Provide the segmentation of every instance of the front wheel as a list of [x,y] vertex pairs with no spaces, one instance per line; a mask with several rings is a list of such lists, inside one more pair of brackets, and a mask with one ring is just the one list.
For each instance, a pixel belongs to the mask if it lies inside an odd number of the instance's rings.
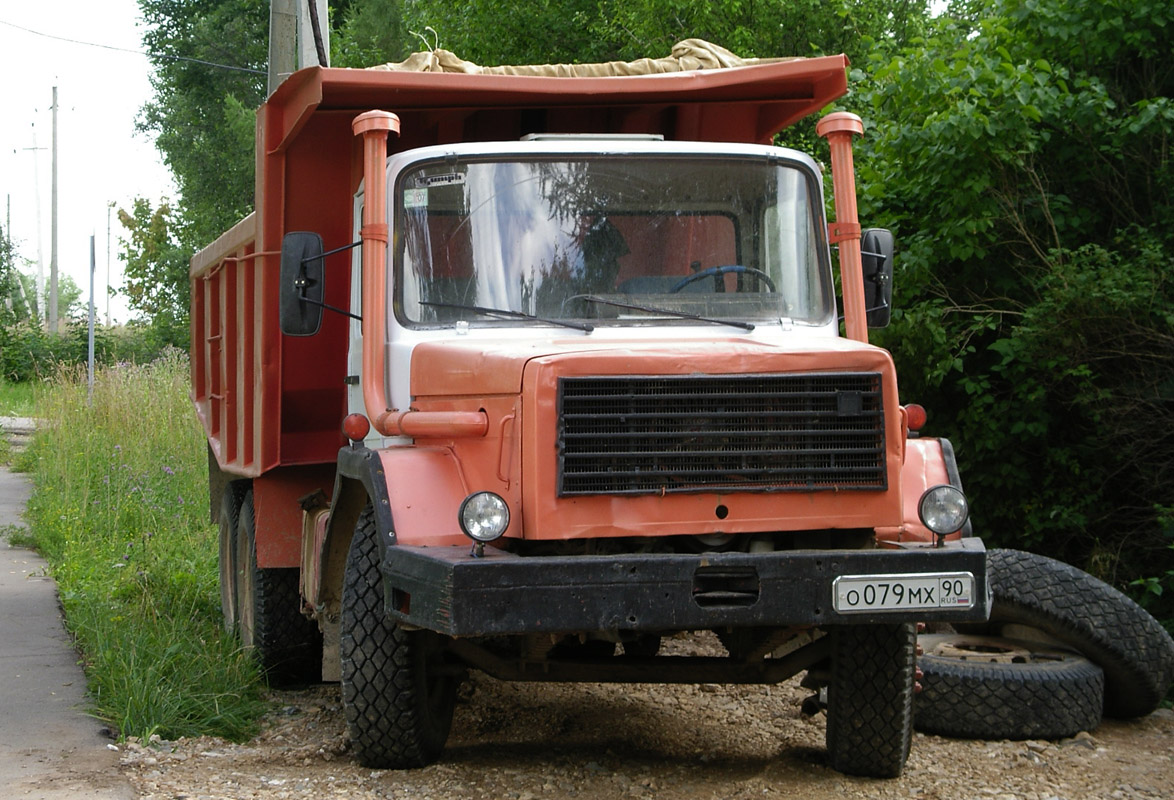
[[828,689],[826,738],[830,764],[836,770],[847,774],[883,778],[899,777],[910,752],[913,727],[913,705],[916,633],[912,624],[839,626],[831,630],[831,679]]
[[365,767],[400,769],[423,766],[435,761],[443,749],[450,730],[461,669],[446,658],[446,638],[427,630],[405,630],[386,616],[376,528],[373,510],[368,506],[358,518],[346,563],[340,624],[341,683],[344,707],[352,746],[359,762]]

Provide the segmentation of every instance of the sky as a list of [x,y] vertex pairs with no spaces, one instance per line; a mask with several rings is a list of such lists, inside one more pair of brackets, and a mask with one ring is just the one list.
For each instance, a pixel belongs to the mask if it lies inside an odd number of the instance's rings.
[[[123,286],[118,237],[126,234],[117,221],[117,207],[129,209],[134,196],[142,196],[154,203],[177,196],[175,186],[151,138],[134,130],[140,107],[152,97],[150,62],[141,52],[142,23],[136,0],[0,0],[0,73],[6,76],[0,111],[0,226],[10,206],[11,235],[19,256],[32,263],[21,271],[36,275],[39,240],[46,286],[49,280],[51,249],[52,90],[58,87],[58,273],[70,275],[83,292],[83,305],[89,293],[90,235],[95,235],[95,303],[99,323],[107,319],[107,224],[110,220],[110,285],[117,289]],[[115,296],[108,304],[112,323],[125,322],[131,315],[123,298]],[[64,41],[37,34],[46,34],[89,44]],[[37,210],[38,194],[40,199],[40,234]]]

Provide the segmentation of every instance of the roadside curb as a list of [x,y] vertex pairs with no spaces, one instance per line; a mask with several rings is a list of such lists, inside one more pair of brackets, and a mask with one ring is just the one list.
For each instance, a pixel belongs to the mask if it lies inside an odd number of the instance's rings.
[[[0,416],[0,432],[9,443],[13,451],[20,451],[25,449],[31,439],[36,427],[36,420],[29,417]],[[6,520],[3,524],[8,524]]]

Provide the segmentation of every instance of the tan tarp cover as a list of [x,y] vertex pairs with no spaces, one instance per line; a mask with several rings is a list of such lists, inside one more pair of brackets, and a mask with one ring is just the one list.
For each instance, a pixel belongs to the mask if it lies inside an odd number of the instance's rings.
[[633,76],[746,66],[757,64],[797,60],[793,58],[744,59],[717,45],[698,39],[688,39],[675,44],[669,57],[656,59],[646,58],[628,62],[619,61],[590,64],[559,64],[483,67],[461,59],[449,51],[438,48],[430,52],[417,52],[403,62],[380,65],[370,69],[388,71],[434,72],[499,75],[563,77],[592,77]]

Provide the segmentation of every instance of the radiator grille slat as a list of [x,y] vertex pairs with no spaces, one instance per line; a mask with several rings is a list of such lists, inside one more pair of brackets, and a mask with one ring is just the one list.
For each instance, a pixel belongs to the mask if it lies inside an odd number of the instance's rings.
[[559,379],[558,479],[560,496],[596,494],[639,494],[699,491],[751,491],[884,490],[886,486],[883,400],[880,373],[818,373],[784,375],[569,377]]

